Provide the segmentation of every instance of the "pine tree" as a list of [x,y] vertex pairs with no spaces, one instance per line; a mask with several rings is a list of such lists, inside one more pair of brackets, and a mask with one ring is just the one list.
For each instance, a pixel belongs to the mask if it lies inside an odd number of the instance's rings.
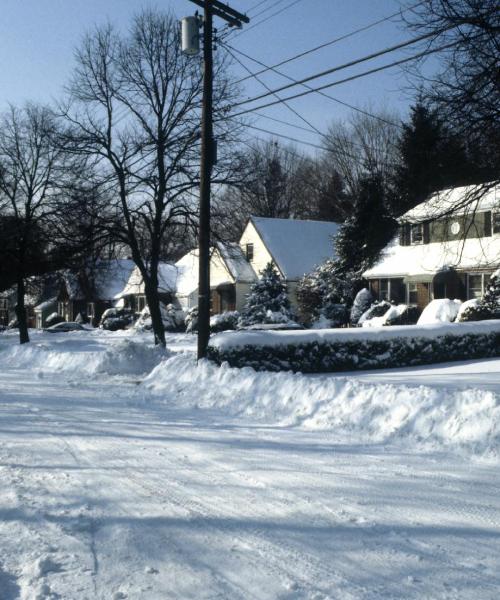
[[285,323],[293,319],[293,315],[291,309],[290,302],[287,295],[287,288],[286,284],[280,277],[274,265],[270,261],[261,272],[261,276],[259,280],[253,284],[247,298],[246,306],[239,321],[239,326],[248,326],[256,324],[273,323]]
[[442,121],[436,111],[419,101],[411,109],[410,122],[403,124],[403,131],[399,141],[400,164],[397,168],[395,178],[396,200],[393,212],[397,217],[422,202],[433,192],[442,189],[472,182],[474,168],[467,156],[465,145]]
[[488,287],[480,303],[491,316],[488,318],[495,319],[500,319],[500,270],[498,270],[491,276]]
[[360,281],[364,271],[374,264],[382,250],[393,237],[397,226],[396,222],[388,213],[388,203],[386,188],[381,175],[370,175],[361,180],[358,193],[354,201],[353,214],[340,228],[336,238],[335,247],[337,255],[336,264],[336,274],[338,278],[347,281],[351,279]]

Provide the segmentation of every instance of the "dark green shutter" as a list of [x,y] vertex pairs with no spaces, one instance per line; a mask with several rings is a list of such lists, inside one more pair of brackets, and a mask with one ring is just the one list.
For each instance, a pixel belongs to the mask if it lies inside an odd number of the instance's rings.
[[488,211],[484,213],[484,236],[488,237],[492,235],[492,215],[491,211]]
[[430,241],[430,223],[428,222],[424,222],[423,225],[423,242],[424,244],[428,244]]

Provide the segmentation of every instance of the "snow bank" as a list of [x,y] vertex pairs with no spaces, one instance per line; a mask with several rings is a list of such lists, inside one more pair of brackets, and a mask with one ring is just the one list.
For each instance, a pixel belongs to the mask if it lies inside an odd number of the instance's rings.
[[455,320],[460,309],[462,303],[459,299],[454,300],[446,299],[437,299],[430,302],[424,309],[418,321],[417,325],[424,325],[428,324],[452,322]]
[[77,339],[77,335],[73,334],[71,339],[65,339],[54,343],[50,341],[20,345],[10,345],[0,351],[0,362],[6,366],[14,368],[25,368],[66,372],[77,374],[138,375],[150,372],[165,356],[165,350],[143,342],[136,342],[129,339],[122,339],[106,347],[97,340]]
[[437,449],[444,447],[458,447],[477,453],[497,453],[500,448],[500,401],[498,393],[486,390],[442,388],[387,384],[366,384],[350,377],[306,376],[301,374],[257,372],[250,368],[232,369],[226,364],[218,367],[208,361],[201,361],[198,366],[192,356],[185,354],[171,357],[156,367],[142,384],[153,397],[161,396],[168,405],[183,408],[219,409],[232,416],[248,416],[273,424],[284,426],[300,426],[308,429],[325,430],[361,443],[411,442]]

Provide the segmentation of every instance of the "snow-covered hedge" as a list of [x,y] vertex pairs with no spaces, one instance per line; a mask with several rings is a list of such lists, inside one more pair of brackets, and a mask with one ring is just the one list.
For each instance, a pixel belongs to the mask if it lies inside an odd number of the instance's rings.
[[226,362],[235,367],[250,366],[257,370],[308,372],[312,373],[398,367],[445,362],[449,361],[500,356],[500,320],[483,322],[420,326],[399,326],[368,329],[299,331],[289,332],[274,332],[222,333],[211,339],[207,357],[219,364]]

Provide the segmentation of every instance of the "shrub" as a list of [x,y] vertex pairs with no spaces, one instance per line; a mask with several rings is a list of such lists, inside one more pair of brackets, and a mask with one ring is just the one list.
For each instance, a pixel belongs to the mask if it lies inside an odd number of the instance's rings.
[[357,325],[360,318],[371,306],[373,302],[373,297],[371,292],[367,288],[363,288],[357,293],[352,306],[350,313],[350,322],[353,326]]
[[114,331],[125,329],[133,323],[135,315],[131,310],[127,309],[109,308],[103,312],[100,322],[99,327],[105,330]]
[[421,310],[416,306],[405,306],[405,308],[401,310],[399,314],[391,317],[387,318],[385,325],[389,326],[404,325],[413,325],[417,323],[419,318],[421,314]]
[[436,337],[419,337],[417,332],[415,337],[398,337],[386,339],[368,339],[331,341],[319,338],[315,342],[289,343],[268,346],[255,344],[238,346],[220,347],[209,345],[207,357],[219,364],[226,362],[233,367],[251,367],[259,371],[289,371],[312,373],[401,367],[460,360],[500,356],[500,331],[492,333],[466,333],[459,335],[444,334]]
[[57,324],[61,322],[64,322],[64,318],[56,312],[53,312],[47,317],[45,321],[46,327],[48,327]]
[[185,320],[186,333],[196,333],[198,330],[198,308],[199,307],[195,306],[188,311],[186,315]]
[[[184,315],[183,311],[172,304],[164,305],[160,303],[160,310],[164,328],[168,332],[178,332],[184,330]],[[152,323],[149,308],[146,306],[141,312],[139,317],[134,325],[134,329],[141,331],[148,331],[152,330]]]
[[238,311],[227,311],[220,314],[214,315],[210,318],[210,331],[214,333],[230,330],[235,330],[237,326],[240,315]]
[[383,316],[393,305],[389,302],[385,300],[377,301],[371,305],[371,307],[362,314],[358,321],[358,326],[362,326],[364,322],[374,318]]

